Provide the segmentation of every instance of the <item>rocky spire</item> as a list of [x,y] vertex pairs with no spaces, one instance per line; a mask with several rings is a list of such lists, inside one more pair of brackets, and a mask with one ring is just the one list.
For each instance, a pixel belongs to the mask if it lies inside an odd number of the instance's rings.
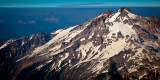
[[121,7],[118,11],[122,13],[127,11],[133,13],[129,8],[125,7]]

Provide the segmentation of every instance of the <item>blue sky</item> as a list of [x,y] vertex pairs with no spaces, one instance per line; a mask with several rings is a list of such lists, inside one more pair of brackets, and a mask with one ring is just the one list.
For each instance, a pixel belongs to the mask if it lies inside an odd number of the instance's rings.
[[143,6],[141,7],[146,6],[160,6],[160,0],[0,0],[0,7],[92,7],[97,6],[95,7],[100,6]]

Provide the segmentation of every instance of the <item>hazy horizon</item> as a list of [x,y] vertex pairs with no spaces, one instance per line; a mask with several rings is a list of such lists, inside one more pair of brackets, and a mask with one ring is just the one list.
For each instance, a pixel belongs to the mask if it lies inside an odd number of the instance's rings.
[[24,0],[13,0],[15,1],[11,0],[2,0],[0,4],[0,7],[94,7],[109,6],[136,6],[140,7],[140,6],[144,7],[148,6],[153,7],[153,6],[155,7],[160,6],[160,1],[158,0],[128,0],[130,1],[122,0],[97,0],[99,1],[95,0],[77,0],[79,1],[73,0],[27,0],[27,2]]

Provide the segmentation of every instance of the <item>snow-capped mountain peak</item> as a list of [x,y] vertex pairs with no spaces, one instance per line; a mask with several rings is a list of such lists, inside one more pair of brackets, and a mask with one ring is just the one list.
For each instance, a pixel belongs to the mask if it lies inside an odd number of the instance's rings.
[[[6,46],[2,46],[0,50],[0,57],[5,59],[1,61],[1,71],[8,65],[8,69],[11,64],[13,68],[8,70],[11,79],[32,79],[37,78],[37,75],[42,75],[38,78],[43,79],[49,80],[56,79],[60,80],[63,79],[68,80],[93,79],[97,79],[102,74],[106,75],[103,79],[107,78],[112,79],[113,75],[120,79],[144,79],[146,74],[149,77],[145,79],[148,79],[151,77],[158,80],[159,76],[152,77],[154,75],[159,75],[160,63],[160,28],[159,19],[155,17],[144,17],[137,15],[128,8],[124,7],[115,12],[108,10],[103,12],[96,17],[86,22],[79,25],[73,26],[67,28],[55,30],[49,34],[39,34],[14,40],[14,42],[7,44],[5,42]],[[148,74],[153,73],[150,75]]]

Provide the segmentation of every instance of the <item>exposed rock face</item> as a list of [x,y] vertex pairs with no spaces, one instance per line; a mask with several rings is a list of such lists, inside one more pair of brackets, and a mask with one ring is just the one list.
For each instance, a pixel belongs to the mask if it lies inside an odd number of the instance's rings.
[[34,79],[43,80],[81,80],[79,79],[88,80],[135,80],[140,79],[144,80],[145,79],[156,80],[160,79],[160,20],[156,17],[143,17],[135,14],[129,9],[124,7],[115,12],[109,10],[102,13],[93,19],[82,24],[70,27],[63,29],[59,29],[54,31],[49,34],[45,34],[40,32],[36,34],[32,35],[28,37],[23,37],[19,39],[13,39],[9,40],[4,44],[0,48],[0,77],[4,80],[36,80]]

